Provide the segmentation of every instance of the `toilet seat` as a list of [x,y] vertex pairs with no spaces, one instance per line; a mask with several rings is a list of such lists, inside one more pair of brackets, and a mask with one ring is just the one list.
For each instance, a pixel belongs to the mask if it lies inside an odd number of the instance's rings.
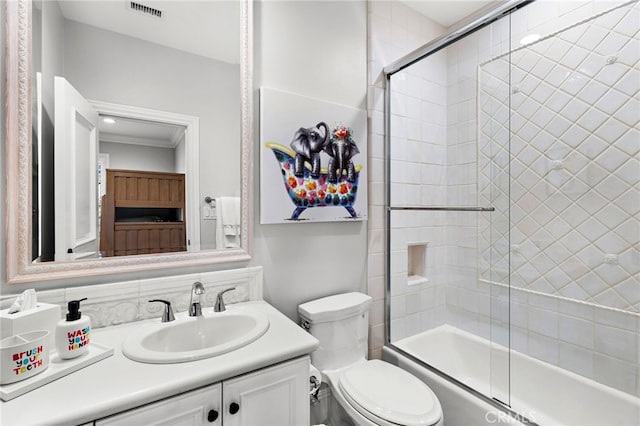
[[409,373],[391,364],[378,360],[371,360],[358,363],[343,371],[339,379],[339,386],[348,402],[362,415],[377,424],[383,424],[411,426],[429,426],[437,424],[442,416],[442,410],[438,400],[429,387]]

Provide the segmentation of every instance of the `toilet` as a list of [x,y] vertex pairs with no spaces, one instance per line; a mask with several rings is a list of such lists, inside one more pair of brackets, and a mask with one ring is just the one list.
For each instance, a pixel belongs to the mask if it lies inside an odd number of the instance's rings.
[[298,310],[301,326],[309,331],[320,343],[318,349],[311,354],[311,363],[322,373],[323,379],[328,384],[335,399],[354,424],[370,426],[378,425],[389,426],[443,426],[443,414],[439,400],[430,388],[414,376],[398,367],[380,360],[367,360],[368,342],[368,313],[372,298],[356,291],[322,298],[299,305]]

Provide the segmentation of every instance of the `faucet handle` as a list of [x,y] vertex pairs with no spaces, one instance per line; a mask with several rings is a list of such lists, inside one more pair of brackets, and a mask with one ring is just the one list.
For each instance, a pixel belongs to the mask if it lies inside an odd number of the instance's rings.
[[223,294],[236,289],[235,288],[234,286],[233,288],[229,288],[219,292],[217,296],[217,300],[214,306],[214,312],[222,312],[226,310],[226,307],[223,298]]
[[154,300],[149,300],[150,304],[152,302],[160,302],[165,304],[164,311],[162,317],[162,323],[167,322],[174,321],[175,317],[169,301],[165,300],[157,299],[152,299]]

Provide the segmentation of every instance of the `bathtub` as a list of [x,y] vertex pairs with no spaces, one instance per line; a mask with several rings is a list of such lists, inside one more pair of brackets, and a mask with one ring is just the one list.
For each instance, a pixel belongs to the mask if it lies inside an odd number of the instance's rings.
[[[493,404],[453,383],[390,347],[383,347],[383,359],[409,371],[419,377],[432,388],[442,403],[446,425],[519,424],[518,420],[527,419],[540,425],[574,425],[578,426],[627,425],[640,425],[640,399],[552,365],[495,344],[477,336],[448,325],[443,326],[397,341],[393,345],[416,359],[423,360],[483,395],[490,395],[504,402],[510,401],[513,418],[509,418]],[[509,368],[513,373],[509,379]]]

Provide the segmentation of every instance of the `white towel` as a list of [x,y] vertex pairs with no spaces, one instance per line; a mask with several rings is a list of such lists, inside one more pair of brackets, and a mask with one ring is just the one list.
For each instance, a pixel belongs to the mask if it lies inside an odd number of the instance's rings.
[[236,248],[240,246],[240,201],[239,197],[217,197],[216,202],[216,248]]

